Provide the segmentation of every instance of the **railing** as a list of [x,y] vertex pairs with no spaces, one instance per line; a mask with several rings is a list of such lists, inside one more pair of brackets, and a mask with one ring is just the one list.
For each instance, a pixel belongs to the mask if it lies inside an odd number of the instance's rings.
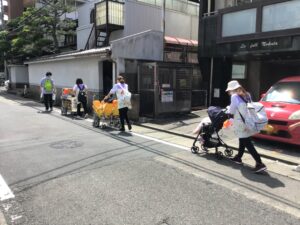
[[218,11],[211,11],[213,12],[208,12],[203,14],[203,17],[206,17],[216,15],[218,14]]

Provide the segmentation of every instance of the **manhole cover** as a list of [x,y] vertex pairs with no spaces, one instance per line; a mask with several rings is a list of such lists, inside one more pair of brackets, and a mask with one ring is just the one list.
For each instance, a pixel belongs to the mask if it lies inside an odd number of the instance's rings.
[[83,143],[78,141],[72,140],[63,140],[65,141],[61,141],[55,142],[50,144],[50,147],[56,149],[71,149],[78,148],[84,145],[83,144]]

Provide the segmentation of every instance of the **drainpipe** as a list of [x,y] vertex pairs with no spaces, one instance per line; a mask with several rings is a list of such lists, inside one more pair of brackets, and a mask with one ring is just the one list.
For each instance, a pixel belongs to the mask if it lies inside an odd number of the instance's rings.
[[214,59],[212,56],[211,61],[210,76],[210,84],[209,91],[210,89],[209,100],[209,106],[211,106],[213,93],[213,71],[214,63]]
[[209,15],[210,15],[211,9],[211,0],[208,0],[207,10],[208,14]]

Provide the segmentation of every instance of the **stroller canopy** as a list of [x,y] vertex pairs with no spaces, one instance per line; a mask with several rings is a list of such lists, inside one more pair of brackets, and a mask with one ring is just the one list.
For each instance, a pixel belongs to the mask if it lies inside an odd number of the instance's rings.
[[223,125],[224,122],[228,119],[228,115],[224,112],[222,108],[215,106],[210,106],[207,111],[212,124],[211,124],[214,128],[216,132],[217,132],[222,129]]

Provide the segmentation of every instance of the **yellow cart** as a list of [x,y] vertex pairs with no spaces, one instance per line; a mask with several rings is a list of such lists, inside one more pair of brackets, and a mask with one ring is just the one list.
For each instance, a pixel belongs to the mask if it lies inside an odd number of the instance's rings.
[[94,100],[92,105],[94,113],[93,118],[93,126],[96,127],[104,128],[108,126],[111,127],[118,127],[118,129],[120,125],[119,118],[118,104],[117,100],[113,100],[111,103],[97,100]]

